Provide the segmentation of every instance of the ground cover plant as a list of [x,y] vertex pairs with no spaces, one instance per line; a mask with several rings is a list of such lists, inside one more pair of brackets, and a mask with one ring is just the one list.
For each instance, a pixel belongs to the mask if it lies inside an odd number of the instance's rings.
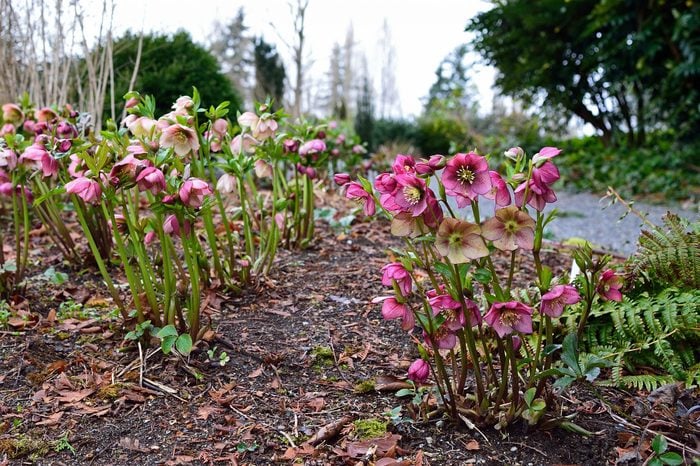
[[[684,223],[669,219],[670,230],[646,233],[623,281],[624,266],[584,245],[565,253],[544,240],[544,229],[557,213],[544,213],[544,206],[555,202],[560,149],[546,146],[530,157],[517,146],[507,152],[501,165],[475,151],[422,159],[398,154],[389,172],[365,178],[365,147],[335,122],[291,122],[268,101],[232,116],[226,104],[201,109],[197,90],[177,100],[166,115],[156,115],[154,99],[133,92],[126,96],[126,118],[96,134],[71,107],[34,109],[28,100],[3,106],[0,198],[3,218],[0,329],[2,365],[0,460],[68,463],[213,464],[354,464],[575,463],[692,461],[697,452],[698,393],[692,340],[697,334],[697,298],[668,270],[694,270],[698,242]],[[651,332],[620,324],[632,346],[612,349],[592,338],[610,334],[595,329],[608,316],[615,322],[643,320]],[[636,281],[657,293],[654,297],[628,285]],[[633,395],[610,386],[632,385]],[[661,351],[641,352],[655,344]]]

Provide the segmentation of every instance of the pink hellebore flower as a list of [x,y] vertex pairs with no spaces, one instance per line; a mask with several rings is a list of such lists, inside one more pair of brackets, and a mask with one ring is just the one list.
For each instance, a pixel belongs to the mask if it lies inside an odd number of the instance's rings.
[[442,180],[447,194],[456,197],[458,207],[464,207],[481,195],[488,193],[491,189],[492,185],[487,163],[484,157],[480,156],[475,153],[471,152],[467,154],[460,153],[451,158],[447,163],[442,175]]
[[513,160],[516,160],[521,157],[524,156],[524,151],[521,147],[517,146],[511,148],[504,152],[504,155],[509,158]]
[[259,118],[255,113],[251,112],[245,112],[240,115],[237,119],[238,124],[243,128],[250,128],[251,130],[257,126]]
[[400,291],[402,296],[406,297],[410,295],[412,290],[412,279],[410,274],[401,263],[396,262],[385,265],[381,270],[382,272],[382,284],[386,286],[393,286],[394,281],[396,282]]
[[0,183],[0,195],[5,196],[12,196],[14,192],[15,195],[24,194],[25,199],[29,203],[33,202],[33,197],[32,193],[26,186],[18,185],[14,187],[12,183],[8,181],[9,182]]
[[360,201],[364,202],[364,211],[365,215],[369,216],[373,216],[376,212],[376,208],[374,200],[371,194],[366,191],[365,190],[360,183],[354,181],[347,184],[346,195],[345,193],[346,198],[360,202]]
[[180,226],[177,217],[173,214],[169,214],[165,219],[163,225],[163,229],[164,233],[170,236],[180,236]]
[[21,109],[18,105],[11,103],[7,103],[2,105],[2,118],[5,123],[9,123],[16,127],[19,126],[24,118],[24,115]]
[[192,128],[179,124],[173,124],[164,129],[159,142],[161,146],[167,148],[172,147],[178,156],[184,156],[188,154],[192,151],[197,151],[199,148],[199,141],[196,133]]
[[17,157],[15,152],[9,149],[0,150],[0,166],[10,171],[16,167],[17,163]]
[[76,195],[86,202],[95,205],[100,203],[102,191],[101,190],[100,185],[97,181],[84,177],[80,177],[69,182],[64,186],[67,193]]
[[313,139],[306,142],[300,146],[298,151],[299,155],[303,156],[321,153],[326,150],[326,146],[325,142],[320,139]]
[[228,120],[221,118],[217,118],[212,124],[211,131],[216,135],[222,138],[226,135],[228,128]]
[[283,141],[283,149],[284,153],[297,153],[299,149],[300,144],[298,140],[294,139],[287,139]]
[[448,258],[453,264],[466,263],[473,259],[477,259],[488,255],[488,250],[480,234],[481,230],[479,226],[468,222],[453,218],[445,218],[439,226],[435,243],[436,248],[441,255]]
[[259,141],[254,138],[250,135],[246,134],[242,136],[239,134],[233,138],[230,144],[230,149],[233,154],[239,154],[241,153],[252,154],[255,152],[255,148]]
[[425,383],[430,375],[430,367],[428,363],[422,359],[416,359],[410,366],[408,370],[408,378],[416,383]]
[[35,170],[41,169],[44,177],[55,176],[58,172],[58,161],[52,157],[40,143],[36,142],[34,144],[25,149],[24,153],[19,158],[19,163]]
[[193,108],[194,104],[193,99],[189,96],[180,96],[176,101],[171,108],[176,112],[174,113],[186,114]]
[[150,166],[143,169],[138,175],[135,180],[140,191],[149,191],[154,195],[165,190],[166,186],[165,176],[161,170],[152,166]]
[[494,171],[489,171],[489,173],[492,185],[490,191],[483,195],[485,197],[494,200],[496,205],[502,207],[508,206],[511,202],[511,196],[506,183],[498,172]]
[[542,314],[552,317],[559,317],[563,312],[564,306],[574,304],[579,302],[581,298],[576,288],[571,285],[556,285],[548,292],[543,295],[540,310]]
[[155,232],[154,231],[150,231],[145,234],[144,239],[144,243],[147,245],[153,244],[152,243],[157,240],[157,236]]
[[607,269],[602,274],[597,287],[597,291],[603,300],[622,302],[622,294],[619,290],[622,288],[623,282],[622,277],[618,275],[611,269]]
[[38,122],[49,122],[54,119],[58,117],[55,111],[48,107],[44,107],[36,112],[35,117]]
[[66,121],[61,121],[56,127],[56,134],[59,138],[66,139],[71,139],[77,137],[78,133],[76,128],[73,125]]
[[223,173],[217,182],[216,187],[217,191],[224,193],[230,193],[235,190],[236,182],[236,178],[232,175],[227,173]]
[[179,191],[179,196],[183,203],[191,207],[197,208],[201,207],[205,197],[214,193],[206,181],[196,178],[190,178],[184,182]]
[[0,129],[0,136],[3,136],[16,133],[16,129],[14,125],[10,123],[4,123]]
[[[538,211],[542,211],[547,203],[554,203],[557,199],[556,194],[543,179],[540,173],[539,175],[535,170],[529,182],[523,182],[514,190],[515,198],[515,205],[521,208],[524,202],[526,202]],[[526,190],[527,192],[527,200],[524,199]]]
[[255,162],[254,166],[254,170],[258,178],[271,178],[273,175],[273,166],[264,160],[260,159]]
[[415,168],[416,162],[414,158],[410,155],[406,155],[398,154],[395,159],[392,165],[392,169],[395,175],[408,174],[412,174],[416,172]]
[[382,305],[382,315],[385,320],[391,320],[401,318],[402,320],[402,329],[409,332],[415,325],[415,318],[412,312],[406,304],[399,303],[395,297],[390,296],[388,297],[379,297],[372,300],[373,303],[383,302]]
[[555,147],[551,147],[543,147],[538,153],[534,155],[532,160],[535,165],[539,164],[539,162],[548,160],[558,155],[562,151]]
[[263,141],[274,136],[275,133],[278,128],[278,122],[271,117],[269,118],[263,118],[259,119],[256,126],[252,130],[252,136],[258,140]]
[[520,302],[511,301],[509,302],[495,302],[491,307],[484,317],[487,324],[492,327],[499,337],[503,338],[505,335],[513,333],[515,331],[528,334],[532,332],[532,308]]
[[402,212],[409,212],[412,216],[416,217],[420,215],[426,210],[427,206],[428,189],[425,181],[414,174],[400,174],[395,177],[397,188],[393,195],[393,200]]
[[121,160],[113,165],[108,177],[111,183],[115,186],[119,185],[121,181],[134,182],[142,170],[151,165],[150,161],[144,160],[139,160],[130,153],[129,153]]
[[83,160],[79,158],[78,154],[71,154],[69,158],[70,158],[70,162],[67,170],[69,174],[72,178],[78,178],[82,176],[87,169],[85,165]]
[[503,251],[514,251],[519,248],[530,250],[534,247],[534,236],[535,221],[525,212],[520,210],[515,206],[510,206],[496,210],[495,216],[486,220],[482,226],[482,236],[488,240],[493,241],[494,246]]
[[334,181],[337,185],[342,186],[346,185],[346,184],[350,183],[351,179],[350,175],[346,173],[338,173],[334,175]]

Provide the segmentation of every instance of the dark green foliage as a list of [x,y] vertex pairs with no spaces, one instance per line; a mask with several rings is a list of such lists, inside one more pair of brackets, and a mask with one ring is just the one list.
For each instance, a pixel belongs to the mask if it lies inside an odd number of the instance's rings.
[[475,140],[470,133],[466,122],[445,114],[436,112],[421,117],[418,121],[418,129],[415,140],[416,145],[423,156],[428,156],[436,154],[448,155],[459,152],[465,152],[474,149],[476,145]]
[[365,141],[369,150],[374,148],[373,134],[374,118],[374,105],[371,85],[368,77],[364,76],[357,101],[357,111],[354,125],[355,131],[362,141]]
[[700,89],[697,84],[700,74],[700,4],[683,0],[648,2],[633,0],[589,0],[553,1],[508,0],[494,3],[493,8],[477,15],[467,26],[467,30],[476,35],[472,45],[488,62],[499,70],[497,85],[506,93],[534,103],[541,103],[546,110],[567,118],[574,114],[595,128],[608,145],[624,141],[633,146],[643,145],[649,128],[661,127],[674,128],[681,139],[698,138]]
[[677,380],[692,381],[700,376],[700,366],[697,361],[700,354],[700,290],[681,291],[675,288],[668,288],[655,296],[645,292],[633,299],[627,297],[620,303],[612,303],[592,312],[585,330],[583,339],[586,350],[614,360],[611,384],[649,388],[668,382],[670,377],[645,374],[630,376],[622,374],[624,367],[631,371],[641,367],[651,367],[663,374],[669,374]]
[[[147,34],[143,38],[143,46],[138,75],[133,88],[143,95],[152,95],[157,105],[156,115],[161,115],[170,111],[172,103],[180,96],[191,95],[193,86],[198,89],[202,97],[202,107],[207,107],[225,101],[230,101],[233,112],[240,106],[240,99],[228,78],[221,73],[216,58],[203,47],[193,42],[189,34],[182,30],[172,35]],[[115,77],[115,94],[118,98],[127,93],[137,56],[139,36],[129,32],[114,42],[113,54]]]
[[282,62],[274,46],[266,42],[261,38],[256,38],[254,44],[254,57],[255,75],[256,83],[254,93],[254,99],[259,102],[265,102],[269,96],[275,103],[276,110],[283,101],[284,93],[284,83],[286,76],[285,70]]
[[700,172],[693,169],[693,162],[700,150],[700,144],[691,145],[674,142],[676,135],[670,132],[650,134],[645,147],[631,148],[623,144],[618,147],[606,147],[598,137],[588,137],[566,140],[550,141],[543,145],[553,145],[563,149],[562,155],[556,159],[563,181],[568,188],[602,193],[606,192],[608,186],[612,186],[624,196],[642,196],[657,193],[663,195],[665,199],[686,199],[697,194],[696,190],[700,183]]
[[637,289],[656,289],[673,286],[685,290],[695,290],[700,289],[700,221],[691,223],[669,212],[663,219],[664,227],[656,226],[650,230],[643,230],[640,235],[637,251],[630,259],[628,265],[628,278],[638,283]]
[[402,142],[410,144],[414,144],[416,139],[417,126],[414,122],[407,120],[379,119],[374,121],[373,130],[373,140],[376,147],[380,146],[387,143],[398,142]]

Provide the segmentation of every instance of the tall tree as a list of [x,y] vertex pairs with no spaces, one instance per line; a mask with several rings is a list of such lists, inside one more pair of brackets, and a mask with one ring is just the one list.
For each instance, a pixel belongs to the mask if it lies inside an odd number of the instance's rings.
[[445,111],[459,117],[464,117],[475,114],[478,109],[478,104],[476,98],[476,90],[468,75],[465,60],[467,45],[462,45],[455,48],[440,64],[435,72],[436,79],[429,91],[425,107],[426,114],[433,111]]
[[396,71],[396,49],[392,41],[390,28],[386,17],[383,23],[381,36],[379,42],[382,63],[379,96],[379,117],[383,119],[402,113],[396,83],[395,69]]
[[210,50],[217,58],[222,67],[222,71],[227,75],[244,100],[246,104],[251,104],[251,85],[250,81],[252,60],[253,39],[247,33],[248,28],[245,24],[245,16],[243,7],[241,7],[234,18],[228,23],[215,22],[213,40],[210,45]]
[[295,42],[292,48],[294,61],[295,72],[294,95],[293,107],[292,112],[293,116],[298,117],[301,115],[302,105],[302,97],[304,86],[304,49],[306,36],[305,35],[305,27],[306,11],[310,0],[297,0],[295,8],[291,3],[290,6],[294,19],[294,24]]
[[283,64],[274,46],[265,42],[261,37],[254,40],[254,55],[255,85],[253,95],[254,101],[263,102],[269,97],[274,99],[276,109],[282,105],[284,96],[285,87],[284,87],[286,75]]
[[700,72],[700,4],[679,0],[642,2],[635,0],[572,0],[565,2],[551,1],[508,0],[496,3],[491,10],[478,14],[466,28],[475,34],[474,47],[492,65],[498,69],[497,84],[506,94],[537,102],[556,112],[576,115],[594,127],[606,142],[615,142],[621,134],[632,144],[643,144],[648,127],[670,126],[686,134],[696,133],[700,122],[700,88],[697,84]]
[[[191,95],[193,85],[197,87],[205,106],[218,104],[223,101],[230,101],[233,112],[240,107],[240,98],[229,80],[221,71],[215,57],[204,47],[193,42],[188,32],[181,30],[172,35],[151,34],[143,36],[139,70],[133,88],[144,94],[153,95],[156,101],[158,115],[170,111],[172,103],[181,95]],[[122,96],[128,91],[139,48],[139,37],[129,32],[114,42],[113,53],[116,96]]]
[[354,127],[357,134],[361,139],[367,143],[369,149],[373,150],[373,131],[375,116],[374,98],[372,86],[367,68],[366,60],[364,60],[364,71],[357,99],[357,106],[354,123]]

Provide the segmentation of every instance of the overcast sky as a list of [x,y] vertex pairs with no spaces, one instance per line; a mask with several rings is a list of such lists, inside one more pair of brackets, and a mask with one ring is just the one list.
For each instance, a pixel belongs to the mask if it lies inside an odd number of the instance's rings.
[[[387,19],[396,51],[396,81],[404,116],[420,114],[421,98],[425,97],[435,77],[434,73],[440,62],[457,46],[468,41],[468,36],[464,31],[468,18],[489,6],[485,1],[452,0],[310,0],[307,15],[306,29],[308,41],[306,57],[313,61],[308,74],[316,81],[328,71],[331,48],[335,42],[343,43],[349,26],[352,24],[357,47],[366,53],[374,79],[375,89],[379,86],[378,42],[382,32],[383,20]],[[187,29],[198,43],[208,43],[212,37],[212,24],[217,20],[225,23],[234,16],[240,7],[244,7],[246,22],[252,34],[264,36],[265,40],[276,44],[281,55],[287,60],[290,55],[279,36],[291,42],[292,34],[290,9],[286,0],[243,1],[239,0],[115,0],[115,33],[119,36],[125,29],[165,32],[173,32],[179,28]],[[480,89],[482,110],[491,106],[493,70],[482,66],[471,68],[472,78]],[[290,76],[293,69],[288,61],[287,72]]]

